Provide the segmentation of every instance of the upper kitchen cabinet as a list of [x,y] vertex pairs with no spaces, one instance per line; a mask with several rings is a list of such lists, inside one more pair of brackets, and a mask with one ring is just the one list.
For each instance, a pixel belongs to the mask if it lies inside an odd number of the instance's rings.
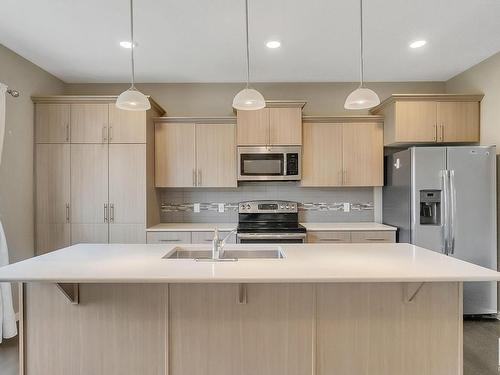
[[302,145],[302,108],[307,103],[296,101],[266,101],[266,108],[255,111],[249,111],[241,110],[237,111],[237,144],[240,146],[262,146],[285,145]]
[[106,104],[82,103],[77,104],[71,104],[71,143],[107,143],[109,131],[108,105]]
[[155,187],[237,187],[236,172],[236,127],[234,123],[234,118],[157,118],[155,126]]
[[147,124],[152,122],[152,117],[164,114],[164,110],[150,98],[152,109],[148,111],[125,111],[115,107],[116,96],[48,96],[32,98],[35,103],[35,137],[36,143],[70,143],[91,144],[114,143],[146,143]]
[[147,113],[144,111],[129,111],[118,109],[114,103],[109,103],[109,131],[108,133],[109,143],[146,143],[146,119]]
[[195,123],[155,123],[155,185],[158,187],[191,187],[196,186],[195,153]]
[[304,136],[302,174],[301,185],[305,187],[360,186],[383,186],[383,118],[379,116],[346,116],[344,117],[304,117],[303,132]]
[[36,104],[35,111],[35,137],[36,143],[70,143],[70,104],[44,103]]
[[393,95],[371,110],[371,113],[384,115],[385,119],[384,128],[384,146],[401,146],[413,144],[446,143],[474,143],[480,141],[480,129],[479,106],[483,95],[428,94],[430,95]]

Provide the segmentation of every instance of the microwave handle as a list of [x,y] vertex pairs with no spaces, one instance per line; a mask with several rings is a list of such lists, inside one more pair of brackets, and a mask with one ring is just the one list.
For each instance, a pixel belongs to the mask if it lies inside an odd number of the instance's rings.
[[288,164],[287,155],[289,154],[285,153],[283,155],[283,176],[287,176],[288,175],[287,170]]

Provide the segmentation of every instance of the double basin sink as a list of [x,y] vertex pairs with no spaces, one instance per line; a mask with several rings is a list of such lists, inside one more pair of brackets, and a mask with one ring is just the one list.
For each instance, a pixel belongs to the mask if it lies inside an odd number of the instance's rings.
[[280,247],[253,248],[233,249],[223,250],[220,259],[212,259],[212,253],[211,249],[190,247],[176,247],[162,258],[167,259],[190,259],[202,261],[235,261],[239,259],[284,259],[284,254]]

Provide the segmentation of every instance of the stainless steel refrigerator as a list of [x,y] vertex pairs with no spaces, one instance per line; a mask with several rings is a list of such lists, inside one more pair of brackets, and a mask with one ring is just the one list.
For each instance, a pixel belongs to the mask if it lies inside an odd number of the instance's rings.
[[[386,183],[383,189],[383,219],[384,223],[398,227],[398,242],[407,242],[491,269],[497,269],[496,203],[496,153],[495,146],[456,146],[452,147],[413,147],[386,157],[385,170]],[[497,284],[493,282],[464,283],[464,314],[497,314]]]

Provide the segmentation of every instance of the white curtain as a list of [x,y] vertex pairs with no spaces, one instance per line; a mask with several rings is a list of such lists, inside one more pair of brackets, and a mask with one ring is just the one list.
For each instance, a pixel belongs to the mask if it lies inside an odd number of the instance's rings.
[[[14,337],[17,333],[17,326],[12,301],[12,293],[10,283],[0,283],[0,344],[3,338],[9,338]],[[7,86],[1,83],[0,84],[0,165],[2,158],[2,153],[5,130],[6,94]],[[7,243],[5,235],[1,221],[0,222],[0,267],[7,265],[9,261]]]

